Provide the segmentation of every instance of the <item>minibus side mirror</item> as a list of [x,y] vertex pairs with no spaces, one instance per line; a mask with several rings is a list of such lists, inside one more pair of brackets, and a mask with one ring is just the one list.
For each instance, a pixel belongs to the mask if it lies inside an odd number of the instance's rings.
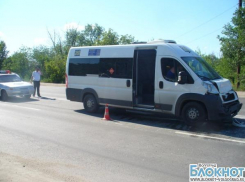
[[184,71],[180,71],[178,75],[178,83],[181,84],[186,84],[187,82],[187,76],[188,76],[186,72]]

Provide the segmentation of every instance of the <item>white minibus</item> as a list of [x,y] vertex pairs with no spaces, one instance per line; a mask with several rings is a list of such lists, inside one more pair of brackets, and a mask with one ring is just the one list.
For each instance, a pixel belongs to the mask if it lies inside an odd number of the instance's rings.
[[66,71],[66,95],[68,100],[74,101],[83,102],[85,110],[89,112],[96,112],[99,106],[107,104],[110,106],[145,111],[160,112],[174,115],[181,118],[190,124],[206,120],[219,120],[232,117],[238,113],[242,106],[237,95],[228,79],[223,78],[208,65],[206,61],[188,47],[178,44],[174,41],[156,41],[154,42],[137,44],[104,46],[76,47],[71,47],[67,58]]

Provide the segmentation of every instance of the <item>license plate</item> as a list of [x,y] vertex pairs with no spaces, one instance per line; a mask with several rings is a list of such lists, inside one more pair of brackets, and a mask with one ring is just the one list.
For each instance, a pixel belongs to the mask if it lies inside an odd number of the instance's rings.
[[29,94],[29,90],[27,89],[21,89],[21,93],[24,94]]

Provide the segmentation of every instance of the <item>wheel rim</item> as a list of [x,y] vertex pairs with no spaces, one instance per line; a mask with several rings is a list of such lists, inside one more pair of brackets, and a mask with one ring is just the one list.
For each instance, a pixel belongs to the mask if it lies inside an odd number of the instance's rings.
[[87,102],[87,107],[89,108],[93,108],[95,104],[93,99],[88,99]]
[[187,113],[188,117],[192,120],[194,120],[198,118],[199,116],[199,111],[195,108],[190,108]]

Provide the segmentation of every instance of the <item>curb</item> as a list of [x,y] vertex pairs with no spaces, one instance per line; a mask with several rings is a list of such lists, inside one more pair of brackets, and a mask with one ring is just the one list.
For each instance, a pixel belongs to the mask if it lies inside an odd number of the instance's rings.
[[237,91],[238,97],[241,98],[245,98],[245,92],[241,91]]
[[50,86],[61,87],[65,87],[65,84],[55,83],[49,83],[41,82],[40,85],[43,86]]

